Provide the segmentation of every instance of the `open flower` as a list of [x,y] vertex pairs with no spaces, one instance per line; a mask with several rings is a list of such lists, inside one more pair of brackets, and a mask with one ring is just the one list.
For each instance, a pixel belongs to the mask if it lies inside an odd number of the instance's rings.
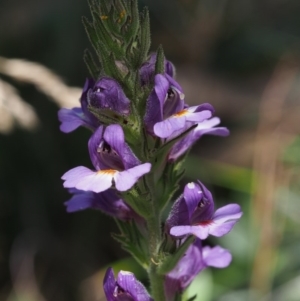
[[133,218],[137,216],[135,212],[121,199],[113,189],[109,189],[103,192],[97,193],[90,191],[83,191],[75,189],[70,189],[73,194],[71,199],[65,203],[68,212],[74,212],[79,211],[90,208],[93,209],[97,209],[113,217],[123,220],[127,220]]
[[91,170],[88,168],[82,166],[76,167],[65,173],[62,177],[64,181],[64,187],[69,188],[74,188],[86,191],[91,191],[98,193],[107,190],[114,184],[116,189],[120,191],[125,191],[129,189],[137,182],[140,177],[149,172],[151,168],[151,164],[149,163],[140,164],[140,162],[133,153],[129,146],[125,143],[125,139],[123,131],[120,125],[110,125],[105,128],[101,126],[95,131],[89,141],[89,151],[91,160],[94,166],[95,170]]
[[130,111],[130,100],[126,96],[119,83],[115,80],[111,78],[107,77],[101,77],[95,84],[93,88],[88,91],[88,101],[91,106],[100,109],[106,109],[111,110],[119,114],[124,115],[128,115]]
[[112,268],[109,268],[106,273],[104,278],[103,285],[104,290],[107,300],[108,301],[153,301],[153,300],[148,293],[146,289],[135,277],[133,273],[125,271],[120,271],[118,274],[117,279],[115,279],[114,274]]
[[95,83],[93,79],[86,79],[83,89],[83,91],[80,99],[81,107],[76,107],[72,109],[68,109],[64,108],[60,109],[58,113],[58,117],[61,123],[60,128],[61,132],[67,133],[72,132],[80,126],[84,126],[92,130],[95,130],[99,126],[99,122],[95,116],[88,110],[87,94],[89,89],[93,87]]
[[206,239],[210,235],[219,237],[224,235],[231,231],[232,228],[242,215],[240,206],[236,204],[230,204],[220,208],[214,212],[214,202],[210,192],[199,180],[198,183],[191,182],[185,186],[183,195],[176,201],[166,222],[166,231],[170,233],[172,236],[179,237],[183,237],[187,235],[194,235],[201,239]]
[[170,161],[174,161],[187,151],[194,143],[204,135],[206,135],[227,136],[229,135],[229,131],[227,128],[223,127],[214,127],[220,123],[220,119],[218,117],[214,117],[212,118],[198,123],[197,127],[191,131],[191,132],[173,146],[169,154],[168,158]]
[[212,106],[208,104],[203,104],[199,106],[188,107],[184,102],[184,95],[181,87],[174,79],[167,74],[164,75],[158,74],[155,77],[155,85],[147,101],[146,115],[145,115],[144,120],[147,131],[151,134],[163,138],[167,138],[176,136],[184,131],[194,124],[201,122],[211,117],[214,110]]
[[196,241],[191,245],[183,256],[177,264],[175,268],[165,276],[165,284],[164,282],[165,289],[166,301],[173,301],[176,294],[184,292],[182,291],[187,288],[187,287],[202,270],[209,266],[219,268],[225,268],[230,264],[232,257],[229,251],[218,246],[212,248],[208,246],[202,247],[201,240],[196,238]]

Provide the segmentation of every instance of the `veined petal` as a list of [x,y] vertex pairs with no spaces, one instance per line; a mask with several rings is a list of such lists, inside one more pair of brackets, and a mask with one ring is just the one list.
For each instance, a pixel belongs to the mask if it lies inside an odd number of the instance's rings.
[[129,189],[137,182],[140,177],[149,172],[151,168],[151,164],[149,163],[145,163],[140,165],[139,165],[127,170],[120,172],[117,173],[114,177],[115,185],[117,190],[121,191],[125,191]]
[[104,170],[94,171],[82,166],[74,168],[67,172],[62,176],[62,179],[65,180],[64,187],[69,188],[76,188],[80,190],[88,191],[92,191],[98,193],[106,190],[112,186],[112,180],[114,176],[118,173],[118,171],[112,170]]

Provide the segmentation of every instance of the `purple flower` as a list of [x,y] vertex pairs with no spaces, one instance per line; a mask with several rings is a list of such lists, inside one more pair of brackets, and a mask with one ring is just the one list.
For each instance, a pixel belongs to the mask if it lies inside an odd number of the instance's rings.
[[104,290],[107,300],[108,301],[153,301],[153,300],[148,293],[146,289],[135,277],[133,273],[125,271],[120,271],[118,274],[117,279],[115,279],[114,274],[112,268],[109,268],[106,273],[103,283]]
[[[149,60],[144,63],[141,67],[139,72],[140,74],[141,84],[142,86],[147,84],[152,83],[152,82],[154,78],[155,72],[156,57],[157,57],[156,53],[152,53],[150,56]],[[175,73],[175,68],[171,62],[165,59],[164,61],[165,73],[166,74],[167,74],[171,77],[173,77]]]
[[182,89],[179,85],[173,78],[166,74],[166,75],[157,74],[155,77],[155,85],[147,101],[147,106],[144,121],[148,132],[153,135],[153,134],[161,138],[170,138],[178,135],[194,124],[201,122],[211,117],[214,110],[212,106],[208,104],[203,104],[199,106],[188,107],[184,102],[184,95]]
[[212,118],[198,123],[197,127],[194,129],[186,136],[175,144],[171,150],[169,154],[168,158],[170,161],[174,161],[183,154],[200,138],[204,135],[206,134],[220,136],[227,136],[229,135],[229,131],[227,128],[223,127],[213,127],[220,123],[220,119],[218,117],[214,117]]
[[89,90],[88,94],[88,98],[89,104],[93,107],[100,109],[106,109],[111,110],[119,114],[124,115],[128,115],[130,111],[130,100],[127,98],[120,85],[117,81],[111,78],[107,77],[101,77],[95,84],[93,88]]
[[165,289],[166,301],[173,301],[176,294],[178,293],[182,293],[183,291],[194,279],[202,270],[209,266],[219,268],[225,268],[230,264],[232,257],[229,251],[218,246],[211,248],[208,246],[202,248],[201,240],[197,239],[188,249],[186,253],[180,260],[177,264],[175,268],[165,276]]
[[94,171],[82,166],[76,167],[70,170],[63,175],[61,179],[65,180],[64,187],[69,188],[74,188],[86,191],[91,191],[98,193],[107,190],[114,184],[117,190],[121,191],[125,191],[129,189],[137,182],[140,177],[149,172],[151,168],[151,164],[149,163],[140,164],[140,162],[133,153],[129,146],[125,143],[125,139],[123,131],[120,125],[110,125],[105,128],[101,126],[96,130],[90,139],[88,144],[90,157],[96,171]]
[[84,126],[92,130],[94,130],[99,126],[99,122],[95,116],[88,110],[87,105],[88,107],[87,96],[88,90],[93,87],[95,83],[93,79],[86,79],[83,90],[80,100],[81,108],[77,107],[70,109],[63,108],[58,111],[58,117],[61,123],[60,128],[61,132],[67,133],[72,132],[80,126]]
[[74,193],[72,197],[69,201],[65,202],[67,208],[67,212],[74,212],[90,208],[94,209],[98,209],[107,214],[113,217],[123,220],[127,220],[133,218],[137,216],[135,212],[121,199],[113,189],[109,189],[103,192],[97,193],[90,191],[83,191],[75,189],[69,191]]
[[234,225],[242,215],[240,206],[236,204],[230,204],[220,208],[214,212],[214,202],[210,192],[199,180],[197,184],[193,182],[186,185],[182,196],[176,201],[166,222],[166,231],[170,233],[172,236],[181,237],[188,235],[194,235],[203,240],[207,238],[209,234],[218,237],[222,236],[230,232]]

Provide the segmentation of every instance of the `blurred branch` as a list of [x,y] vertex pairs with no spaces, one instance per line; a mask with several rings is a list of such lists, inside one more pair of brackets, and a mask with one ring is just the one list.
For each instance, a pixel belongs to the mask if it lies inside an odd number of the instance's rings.
[[11,77],[16,80],[27,83],[35,85],[35,87],[48,96],[61,107],[65,107],[70,108],[78,105],[78,100],[81,93],[81,89],[76,87],[69,87],[63,83],[63,81],[55,74],[51,71],[45,67],[39,64],[18,59],[7,59],[0,56],[0,72]]
[[278,227],[284,225],[277,215],[278,208],[275,203],[277,188],[287,185],[288,187],[286,173],[282,164],[280,158],[284,150],[290,143],[292,135],[284,132],[284,123],[285,103],[289,93],[299,71],[299,65],[283,58],[278,64],[262,96],[259,112],[259,118],[254,145],[253,160],[253,169],[256,175],[252,181],[255,192],[252,201],[252,210],[254,225],[254,233],[258,233],[258,243],[252,272],[251,287],[256,291],[263,295],[270,293],[273,279],[273,275],[276,262],[276,248],[280,242],[281,233],[285,229]]
[[[39,64],[18,59],[9,59],[0,57],[0,73],[1,73],[19,81],[34,85],[39,90],[48,96],[60,107],[65,107],[70,108],[78,105],[78,100],[81,93],[81,89],[76,87],[69,87],[63,83],[61,79],[51,71],[45,67]],[[38,124],[38,118],[34,110],[34,108],[24,101],[18,94],[17,90],[9,84],[0,80],[0,132],[5,133],[9,133],[13,128],[15,122],[25,129],[30,130],[34,129]]]
[[9,133],[13,128],[15,122],[25,129],[30,130],[34,129],[38,124],[39,120],[33,107],[24,101],[18,94],[15,88],[9,84],[1,80],[0,81],[0,132],[5,133]]

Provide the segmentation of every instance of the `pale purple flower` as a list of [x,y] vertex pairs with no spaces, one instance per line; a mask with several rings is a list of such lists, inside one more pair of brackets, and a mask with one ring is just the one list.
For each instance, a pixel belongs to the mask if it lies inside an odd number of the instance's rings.
[[207,267],[225,268],[230,264],[232,257],[229,251],[218,246],[212,248],[208,246],[202,247],[201,240],[197,239],[188,249],[184,255],[177,264],[175,268],[165,276],[165,284],[164,282],[165,289],[166,301],[173,301],[176,294],[179,294],[183,292],[199,273]]
[[170,161],[174,161],[187,151],[194,143],[204,135],[206,135],[227,136],[229,135],[229,131],[227,128],[223,127],[214,127],[220,123],[220,119],[217,117],[213,117],[213,118],[200,122],[195,129],[194,129],[187,135],[173,146],[169,154],[168,158]]
[[103,212],[113,217],[123,220],[127,220],[133,218],[137,216],[135,212],[118,196],[115,190],[109,189],[103,192],[97,193],[90,191],[85,191],[74,189],[70,190],[73,194],[71,199],[65,203],[68,212],[74,212],[83,210],[88,208],[101,210]]
[[121,191],[125,191],[131,188],[138,180],[142,176],[150,171],[151,167],[150,163],[141,164],[125,141],[124,133],[121,126],[116,124],[107,126],[108,127],[101,126],[96,130],[90,139],[88,144],[91,160],[94,166],[95,170],[91,170],[88,168],[82,166],[76,167],[65,173],[62,177],[64,181],[64,187],[69,188],[74,188],[86,191],[91,191],[98,193],[106,190],[114,185],[117,190]]
[[214,109],[210,104],[204,104],[197,106],[188,107],[184,102],[184,95],[181,87],[174,79],[167,74],[163,75],[161,74],[157,74],[154,79],[155,85],[147,101],[146,113],[144,119],[147,130],[150,134],[163,138],[167,138],[176,136],[184,131],[194,124],[204,121],[212,116]]
[[210,191],[199,181],[196,183],[192,182],[185,186],[183,195],[176,201],[166,222],[166,231],[170,233],[172,236],[179,237],[183,237],[189,235],[194,235],[201,239],[206,239],[210,235],[220,237],[230,232],[234,225],[242,215],[240,206],[236,204],[230,204],[220,208],[214,212],[214,202]]
[[[141,85],[151,84],[153,80],[155,75],[155,71],[156,57],[157,57],[156,53],[152,53],[149,58],[141,67],[139,72],[140,74]],[[175,68],[173,64],[169,61],[165,59],[164,62],[165,74],[167,74],[171,77],[173,77],[175,73]]]
[[107,301],[153,301],[143,284],[138,281],[135,277],[133,273],[125,271],[120,271],[116,279],[115,278],[112,268],[109,268],[106,273],[103,282],[103,286]]
[[111,78],[107,77],[101,77],[95,84],[93,88],[88,91],[88,101],[91,106],[95,108],[102,109],[107,109],[117,113],[121,115],[128,115],[130,111],[130,100],[126,96],[124,92],[119,83],[115,80]]
[[88,128],[94,130],[99,126],[99,122],[95,116],[88,110],[87,94],[89,89],[93,87],[95,83],[93,79],[86,79],[83,89],[83,91],[80,99],[81,107],[76,107],[72,109],[68,109],[64,108],[60,109],[58,113],[58,117],[61,123],[60,128],[61,132],[67,133],[71,132],[78,128],[79,126],[83,126]]

